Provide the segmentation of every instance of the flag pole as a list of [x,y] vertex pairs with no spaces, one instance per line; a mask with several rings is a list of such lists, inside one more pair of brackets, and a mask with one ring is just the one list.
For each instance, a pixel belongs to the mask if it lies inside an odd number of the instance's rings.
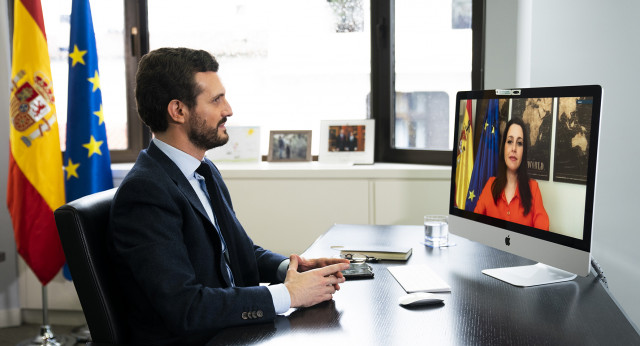
[[53,332],[49,324],[48,313],[48,298],[46,285],[42,285],[42,304],[43,322],[40,328],[40,333],[35,337],[21,342],[16,346],[46,345],[44,346],[58,346],[71,345],[75,344],[75,340],[70,340],[70,338],[64,335],[60,336],[61,335],[56,336]]

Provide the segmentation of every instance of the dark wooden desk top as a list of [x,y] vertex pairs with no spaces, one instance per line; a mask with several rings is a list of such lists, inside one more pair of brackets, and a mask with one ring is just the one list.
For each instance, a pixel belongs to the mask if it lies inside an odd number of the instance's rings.
[[367,243],[373,245],[412,245],[413,253],[406,265],[427,264],[453,287],[450,293],[441,293],[445,301],[444,305],[407,308],[398,305],[398,299],[406,293],[386,268],[406,263],[388,261],[371,264],[375,273],[375,279],[348,281],[341,285],[342,289],[334,295],[334,300],[309,308],[292,310],[285,316],[281,316],[273,323],[228,329],[213,339],[210,343],[241,345],[247,344],[302,345],[315,343],[349,345],[410,345],[419,344],[442,345],[496,345],[503,344],[546,345],[640,345],[640,336],[634,325],[629,321],[601,283],[591,275],[567,282],[535,287],[519,288],[482,274],[481,269],[531,264],[535,262],[452,235],[453,247],[434,249],[423,246],[423,227],[417,226],[335,225],[312,245],[303,255],[308,258],[338,256],[338,251],[331,246]]

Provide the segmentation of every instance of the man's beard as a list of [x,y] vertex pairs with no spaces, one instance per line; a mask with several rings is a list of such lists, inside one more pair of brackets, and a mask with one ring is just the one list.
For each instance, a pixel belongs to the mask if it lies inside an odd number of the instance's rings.
[[225,129],[223,137],[219,135],[219,127],[226,122],[226,118],[224,118],[218,123],[216,127],[212,128],[208,126],[206,120],[198,114],[194,112],[192,117],[189,118],[189,127],[187,135],[193,145],[201,149],[207,150],[224,145],[228,142],[229,138]]

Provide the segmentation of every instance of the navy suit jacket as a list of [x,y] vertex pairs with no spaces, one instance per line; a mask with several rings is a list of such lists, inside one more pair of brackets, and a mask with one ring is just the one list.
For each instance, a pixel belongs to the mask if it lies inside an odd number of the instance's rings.
[[109,229],[110,251],[119,281],[127,299],[129,322],[134,343],[165,344],[207,339],[224,327],[271,321],[276,316],[270,291],[259,282],[277,283],[277,267],[286,258],[254,245],[236,217],[228,191],[218,170],[212,162],[205,159],[211,168],[218,187],[218,196],[210,198],[222,204],[223,215],[216,214],[229,251],[230,263],[236,286],[232,289],[222,273],[226,270],[219,237],[194,190],[179,168],[152,142],[148,149],[141,152],[134,166],[119,187],[112,204]]

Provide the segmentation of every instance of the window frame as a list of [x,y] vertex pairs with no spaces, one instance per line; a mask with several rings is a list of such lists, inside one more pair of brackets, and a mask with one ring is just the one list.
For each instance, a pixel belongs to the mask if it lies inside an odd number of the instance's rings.
[[135,77],[137,70],[138,64],[143,55],[149,52],[149,39],[147,11],[147,0],[124,0],[124,6],[125,28],[124,30],[125,56],[126,90],[127,114],[127,136],[129,145],[126,150],[110,150],[112,163],[133,162],[137,159],[139,152],[147,147],[151,140],[152,135],[149,129],[141,120],[138,115],[135,97]]
[[[371,117],[376,120],[375,135],[375,162],[410,163],[422,164],[451,165],[451,150],[395,149],[394,145],[395,93],[395,0],[387,0],[381,1],[371,0],[371,104]],[[484,36],[485,0],[472,0],[472,65],[471,82],[473,90],[482,90],[484,85]]]

